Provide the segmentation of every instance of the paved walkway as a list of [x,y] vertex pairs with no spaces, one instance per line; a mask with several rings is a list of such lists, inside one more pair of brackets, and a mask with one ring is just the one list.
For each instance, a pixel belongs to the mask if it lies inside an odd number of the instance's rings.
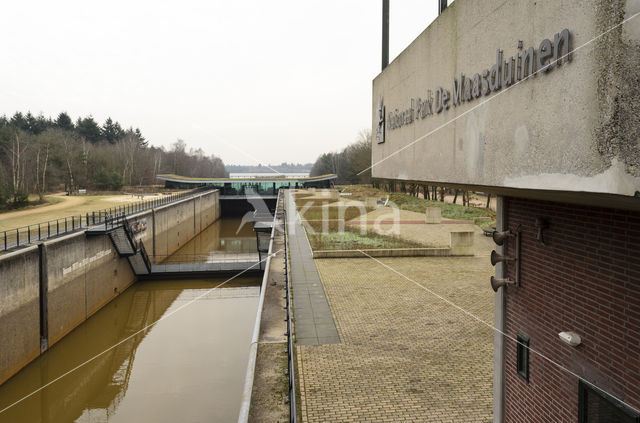
[[289,252],[291,259],[291,276],[293,299],[293,306],[295,322],[295,337],[297,345],[315,345],[340,343],[340,339],[325,294],[304,229],[300,223],[293,199],[288,191],[286,191],[286,207],[288,219]]
[[[342,342],[335,345],[297,346],[302,422],[492,422],[493,331],[372,259],[317,259],[317,264]],[[493,322],[493,292],[488,283],[494,269],[485,257],[385,258],[380,260],[425,287],[434,291],[488,322]]]

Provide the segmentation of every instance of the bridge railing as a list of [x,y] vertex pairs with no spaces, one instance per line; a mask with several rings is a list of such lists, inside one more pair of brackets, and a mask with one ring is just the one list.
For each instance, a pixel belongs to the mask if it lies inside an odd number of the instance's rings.
[[5,251],[9,249],[58,236],[105,223],[116,216],[123,216],[135,214],[149,209],[154,208],[200,194],[207,188],[194,190],[182,193],[171,194],[158,198],[130,203],[75,215],[68,216],[6,230],[0,232],[0,250]]
[[152,266],[151,263],[150,259],[147,253],[143,242],[140,242],[139,245],[140,252],[148,272],[151,273]]

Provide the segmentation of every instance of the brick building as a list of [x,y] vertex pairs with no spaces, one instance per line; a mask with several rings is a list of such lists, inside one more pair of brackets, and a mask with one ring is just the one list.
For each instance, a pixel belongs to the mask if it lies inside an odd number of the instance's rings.
[[[508,340],[504,342],[505,421],[536,422],[575,421],[580,409],[591,413],[599,410],[604,417],[615,411],[616,419],[599,420],[592,417],[581,421],[637,421],[639,415],[621,404],[621,410],[606,405],[620,404],[619,400],[640,409],[640,212],[546,201],[507,197],[503,199],[505,226],[514,231],[520,229],[520,286],[506,286],[504,328],[508,337],[528,339],[530,348],[546,357],[530,352],[526,371],[518,371],[518,345]],[[561,341],[558,334],[564,330],[578,333],[582,342],[575,348]],[[604,395],[557,365],[580,376],[616,399]],[[542,240],[538,240],[538,231],[534,222],[543,218],[548,227],[542,231]],[[507,277],[515,281],[515,265],[507,265]],[[507,254],[515,249],[513,242],[506,241]],[[627,415],[636,417],[624,420],[622,408],[627,408]],[[586,391],[588,400],[579,401]]]
[[427,184],[491,193],[498,196],[496,275],[486,289],[495,289],[494,388],[494,422],[640,422],[640,112],[640,2],[633,0],[570,0],[559,2],[520,0],[456,0],[373,81],[372,114],[372,175],[375,180]]

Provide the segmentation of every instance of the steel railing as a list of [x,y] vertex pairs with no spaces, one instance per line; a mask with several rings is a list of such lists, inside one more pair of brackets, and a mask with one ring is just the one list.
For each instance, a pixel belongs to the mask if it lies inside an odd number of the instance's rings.
[[219,251],[213,251],[205,253],[177,254],[162,255],[158,254],[151,256],[156,264],[178,264],[224,262],[235,262],[258,261],[258,251],[246,252],[226,252],[221,250]]
[[188,192],[167,195],[160,198],[125,204],[77,215],[73,215],[11,229],[0,231],[0,242],[1,250],[6,250],[68,233],[78,230],[105,223],[117,216],[131,215],[200,194],[210,188],[193,190]]
[[148,272],[151,273],[152,265],[149,257],[144,246],[143,241],[139,243],[140,248],[140,252]]
[[296,394],[294,345],[293,340],[292,315],[292,302],[290,286],[288,262],[287,233],[287,221],[286,210],[282,209],[282,213],[283,229],[285,242],[284,243],[284,261],[285,265],[284,269],[286,296],[286,313],[288,345],[286,351],[288,359],[289,393],[288,397],[290,412],[290,423],[297,423]]
[[259,260],[257,252],[255,253],[243,253],[239,258],[237,254],[230,253],[214,254],[193,254],[171,255],[155,255],[149,256],[151,265],[150,269],[155,273],[197,272],[214,271],[227,271],[259,269]]

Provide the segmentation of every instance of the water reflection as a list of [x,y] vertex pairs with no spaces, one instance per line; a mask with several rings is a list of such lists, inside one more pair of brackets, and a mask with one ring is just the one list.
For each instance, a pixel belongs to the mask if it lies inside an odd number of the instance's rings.
[[0,387],[0,410],[5,407],[126,338],[130,338],[17,405],[0,414],[0,422],[49,422],[214,421],[234,421],[237,416],[252,327],[259,294],[258,278],[244,278],[227,284],[147,329],[137,332],[223,281],[214,279],[152,282],[144,282],[135,284],[63,339],[50,350]]
[[253,222],[247,222],[243,223],[241,218],[229,218],[225,217],[216,221],[205,229],[196,237],[188,242],[169,257],[156,257],[156,262],[161,262],[166,264],[175,263],[201,263],[227,261],[245,261],[258,260],[256,236],[253,230]]

